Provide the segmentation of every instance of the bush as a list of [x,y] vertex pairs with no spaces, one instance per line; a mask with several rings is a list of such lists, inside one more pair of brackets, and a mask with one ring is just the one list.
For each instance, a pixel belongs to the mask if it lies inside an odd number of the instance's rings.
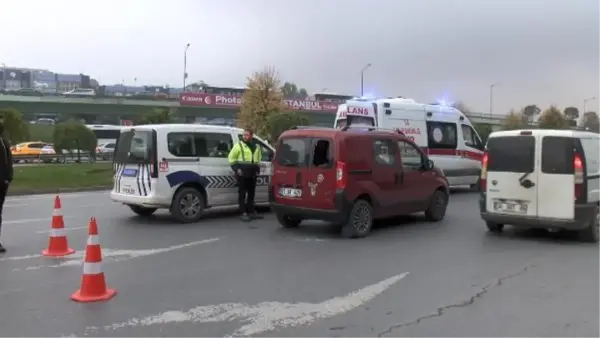
[[72,151],[77,149],[89,152],[93,154],[95,151],[97,141],[94,132],[82,124],[74,120],[71,120],[55,125],[53,136],[54,147],[58,154],[64,150]]
[[0,109],[0,119],[4,125],[4,134],[5,138],[9,140],[11,144],[16,144],[25,141],[29,141],[29,134],[28,125],[22,120],[22,116],[20,112],[15,109],[11,108],[4,109]]

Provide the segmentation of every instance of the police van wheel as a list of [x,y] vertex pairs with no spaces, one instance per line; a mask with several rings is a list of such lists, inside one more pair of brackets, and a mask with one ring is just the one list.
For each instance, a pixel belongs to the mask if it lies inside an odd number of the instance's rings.
[[276,217],[278,221],[283,228],[295,228],[299,226],[302,221],[302,219],[291,217],[283,214],[277,213],[276,212]]
[[192,187],[187,187],[179,190],[175,196],[174,196],[170,211],[171,213],[179,222],[186,223],[196,222],[202,217],[205,205],[204,196],[200,191]]
[[135,205],[129,205],[130,209],[136,214],[140,216],[146,216],[146,217],[151,215],[158,209],[156,208],[151,208],[143,207]]

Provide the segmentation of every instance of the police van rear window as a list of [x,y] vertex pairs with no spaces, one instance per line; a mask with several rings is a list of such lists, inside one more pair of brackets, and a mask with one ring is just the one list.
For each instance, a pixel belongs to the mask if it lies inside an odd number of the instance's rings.
[[574,174],[573,160],[574,140],[575,139],[568,137],[545,136],[542,140],[542,155],[541,168],[543,173],[550,174]]
[[121,163],[147,163],[150,159],[154,144],[153,143],[153,135],[152,131],[146,131],[133,130],[131,131],[126,131],[121,133],[117,142],[115,153],[115,161]]
[[534,168],[535,152],[535,138],[532,136],[515,136],[513,137],[494,137],[489,139],[487,144],[488,158],[488,171],[502,172],[525,173],[533,172]]
[[291,167],[302,167],[307,166],[308,159],[310,156],[310,145],[311,139],[307,137],[301,137],[299,138],[284,138],[280,140],[278,148],[276,152],[276,163],[282,166]]

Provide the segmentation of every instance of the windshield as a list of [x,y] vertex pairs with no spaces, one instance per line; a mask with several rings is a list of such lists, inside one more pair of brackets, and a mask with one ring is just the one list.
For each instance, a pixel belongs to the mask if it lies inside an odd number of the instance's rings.
[[371,126],[375,126],[374,120],[372,117],[358,116],[347,116],[346,118],[342,118],[338,119],[336,123],[335,128],[340,129],[350,125]]
[[154,146],[152,131],[134,131],[132,130],[121,133],[116,145],[115,158],[115,162],[122,163],[150,163],[151,156]]

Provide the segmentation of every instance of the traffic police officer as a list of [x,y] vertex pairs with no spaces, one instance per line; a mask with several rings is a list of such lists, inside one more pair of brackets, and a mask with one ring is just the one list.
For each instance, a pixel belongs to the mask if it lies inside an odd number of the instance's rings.
[[257,175],[260,173],[260,161],[262,157],[260,147],[254,142],[252,130],[248,129],[243,132],[243,140],[235,144],[229,153],[228,160],[231,167],[236,175],[238,184],[238,200],[240,211],[242,212],[241,221],[248,221],[259,218],[254,208],[254,201]]

